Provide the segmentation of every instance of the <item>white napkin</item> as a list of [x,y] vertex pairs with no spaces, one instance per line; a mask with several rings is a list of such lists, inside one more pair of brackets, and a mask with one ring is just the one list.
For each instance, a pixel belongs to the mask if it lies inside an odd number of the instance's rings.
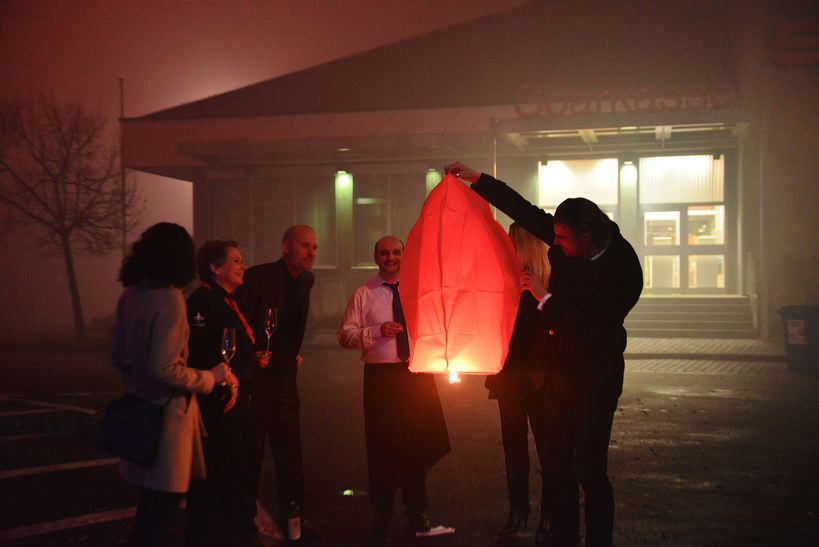
[[416,532],[415,536],[420,538],[421,537],[428,537],[442,535],[450,534],[454,534],[455,530],[454,528],[441,525],[431,527],[429,531],[423,532]]

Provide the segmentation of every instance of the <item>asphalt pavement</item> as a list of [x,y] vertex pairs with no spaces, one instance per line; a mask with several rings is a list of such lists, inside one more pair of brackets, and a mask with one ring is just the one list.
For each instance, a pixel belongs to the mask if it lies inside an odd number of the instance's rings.
[[[620,546],[785,545],[819,546],[819,374],[796,373],[787,368],[781,348],[775,342],[749,341],[634,339],[628,347],[624,392],[614,421],[609,463],[616,498],[615,543]],[[90,448],[97,411],[120,393],[120,381],[109,367],[104,346],[64,349],[0,349],[0,544],[48,546],[69,545],[106,546],[127,545],[137,491],[117,478],[115,460]],[[331,337],[317,337],[303,349],[305,362],[300,374],[307,501],[304,515],[323,532],[318,546],[377,546],[369,537],[370,521],[361,397],[362,369],[357,352],[335,347]],[[442,546],[533,545],[536,511],[529,524],[529,534],[500,543],[494,536],[507,517],[507,500],[497,404],[487,399],[482,377],[465,377],[459,385],[437,378],[453,450],[429,473],[430,520],[457,529],[453,535],[417,540],[404,540],[400,512],[393,524],[389,544]],[[268,455],[263,472],[260,503],[268,512],[275,512],[273,464]],[[539,505],[539,468],[531,442],[531,506]],[[263,537],[263,544],[275,545],[281,542]]]

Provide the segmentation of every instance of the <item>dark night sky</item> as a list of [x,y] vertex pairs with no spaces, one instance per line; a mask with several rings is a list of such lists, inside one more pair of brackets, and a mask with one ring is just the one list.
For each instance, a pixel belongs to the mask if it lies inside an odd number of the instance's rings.
[[[118,77],[125,80],[125,116],[136,116],[213,95],[399,40],[443,28],[521,4],[527,0],[348,0],[200,1],[142,0],[138,2],[122,0],[0,0],[0,94],[52,92],[59,99],[78,100],[105,116],[114,136],[119,108]],[[12,334],[64,333],[69,331],[70,302],[61,261],[30,253],[21,237],[7,237],[1,241],[0,268],[5,274],[6,290],[0,293],[0,340]],[[168,220],[192,227],[190,184],[139,174],[137,181],[147,202],[141,229],[160,220]],[[119,288],[115,281],[120,259],[118,255],[103,259],[80,259],[80,287],[87,321],[111,313]]]

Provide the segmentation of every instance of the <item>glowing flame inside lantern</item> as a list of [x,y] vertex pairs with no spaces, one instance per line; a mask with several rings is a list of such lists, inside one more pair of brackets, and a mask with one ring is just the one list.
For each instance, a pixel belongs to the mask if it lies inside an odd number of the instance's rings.
[[461,379],[456,371],[452,371],[449,373],[448,380],[450,384],[452,384],[461,383]]

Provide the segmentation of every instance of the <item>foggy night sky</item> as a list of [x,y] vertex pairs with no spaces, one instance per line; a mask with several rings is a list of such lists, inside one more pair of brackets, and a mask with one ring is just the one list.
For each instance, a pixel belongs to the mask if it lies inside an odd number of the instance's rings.
[[[107,118],[112,137],[117,136],[119,109],[118,77],[125,80],[125,117],[138,116],[237,88],[523,4],[527,0],[277,0],[267,1],[75,0],[0,0],[0,93],[52,93],[59,100],[76,100]],[[5,290],[0,292],[0,343],[13,335],[25,338],[43,333],[58,335],[71,333],[71,307],[62,259],[42,257],[29,249],[19,229],[1,240],[0,269],[5,275]],[[191,184],[139,173],[136,179],[146,203],[141,226],[128,237],[131,241],[147,226],[164,219],[192,228]],[[106,258],[77,257],[79,284],[86,321],[111,314],[121,286],[115,281],[121,258],[118,251]]]

